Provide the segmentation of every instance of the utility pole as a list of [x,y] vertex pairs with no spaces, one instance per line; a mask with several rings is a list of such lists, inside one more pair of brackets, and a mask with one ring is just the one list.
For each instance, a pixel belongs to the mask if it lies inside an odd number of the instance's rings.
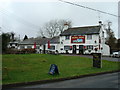
[[2,33],[2,28],[0,26],[0,36]]
[[20,41],[20,33],[19,35],[19,43]]
[[111,27],[112,22],[108,22],[108,30],[110,31],[111,30],[110,25]]

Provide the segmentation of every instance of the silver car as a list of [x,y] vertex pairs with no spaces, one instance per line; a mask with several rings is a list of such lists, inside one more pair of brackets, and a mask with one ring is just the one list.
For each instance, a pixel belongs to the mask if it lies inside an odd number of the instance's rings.
[[120,56],[120,51],[116,52],[112,52],[114,53],[110,56],[115,57],[119,58]]

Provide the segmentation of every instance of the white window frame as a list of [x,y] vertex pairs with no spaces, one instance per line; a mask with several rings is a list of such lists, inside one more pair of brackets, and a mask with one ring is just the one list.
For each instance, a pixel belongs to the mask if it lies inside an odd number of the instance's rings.
[[87,35],[87,40],[92,40],[92,35]]
[[22,45],[21,44],[20,49],[25,49],[25,47],[26,46]]
[[65,40],[69,40],[70,38],[70,36],[65,36]]
[[28,44],[27,49],[31,49],[33,47],[29,45]]
[[70,46],[66,45],[65,47],[64,45],[64,50],[71,50]]
[[[54,44],[53,46],[52,44],[50,47],[50,49],[51,50],[55,50],[55,48]],[[52,47],[54,47],[54,48],[51,48]]]

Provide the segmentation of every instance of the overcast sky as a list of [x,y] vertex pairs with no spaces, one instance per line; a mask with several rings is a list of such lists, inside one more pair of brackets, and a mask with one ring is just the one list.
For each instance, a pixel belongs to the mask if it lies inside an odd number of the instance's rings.
[[[101,19],[103,23],[107,23],[105,22],[110,21],[112,22],[112,26],[111,27],[115,33],[115,35],[118,39],[118,17],[116,17],[109,15],[100,13],[90,10],[76,6],[61,2],[57,0],[48,0],[50,1],[42,0],[19,0],[2,0],[4,1],[0,1],[0,27],[3,27],[0,29],[4,32],[11,32],[11,31],[15,32],[17,36],[20,34],[21,39],[25,36],[23,35],[28,35],[29,39],[31,37],[35,37],[39,35],[38,32],[40,27],[42,27],[45,23],[51,21],[49,20],[59,19],[57,20],[62,19],[71,20],[72,22],[72,26],[75,27],[93,25],[98,25],[99,18],[98,18],[100,15],[100,21]],[[96,9],[113,14],[118,15],[118,4],[117,0],[113,0],[107,1],[103,0],[98,2],[94,2],[89,0],[85,0],[85,2],[84,2],[81,0],[64,0],[67,1],[73,2],[85,6]]]

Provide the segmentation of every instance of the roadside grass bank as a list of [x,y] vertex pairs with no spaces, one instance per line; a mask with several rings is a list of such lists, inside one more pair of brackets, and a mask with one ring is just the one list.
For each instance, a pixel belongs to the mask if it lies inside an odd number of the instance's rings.
[[[117,70],[119,69],[119,62],[114,62],[103,60],[102,63],[102,68],[93,68],[92,65],[92,59],[84,57],[74,56],[75,57],[71,56],[54,55],[44,54],[21,54],[17,55],[7,54],[2,56],[2,83],[3,85],[8,84],[18,83],[27,82],[43,80],[48,80],[62,78],[76,76],[89,74],[103,72]],[[51,64],[56,64],[58,67],[60,74],[58,75],[53,76],[48,74],[49,69]]]

